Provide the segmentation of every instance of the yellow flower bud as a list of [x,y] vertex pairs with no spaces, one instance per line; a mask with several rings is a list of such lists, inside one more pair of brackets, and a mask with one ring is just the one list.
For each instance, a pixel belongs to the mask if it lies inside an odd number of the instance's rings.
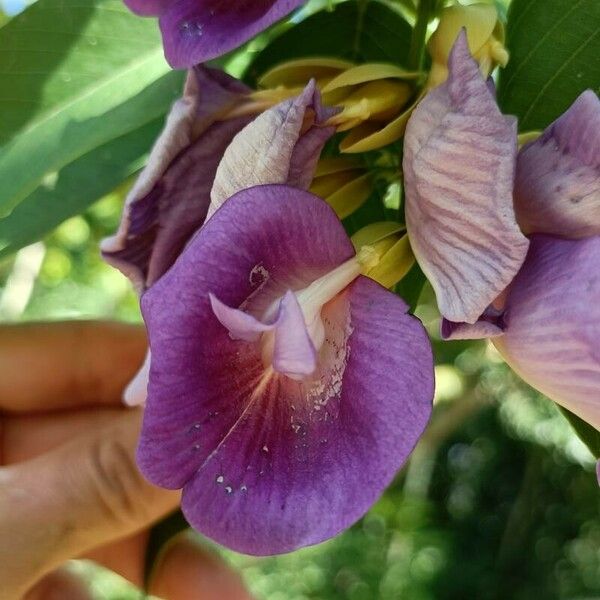
[[414,262],[414,257],[403,225],[388,221],[369,224],[360,230],[351,238],[357,252],[366,247],[372,248],[377,258],[364,269],[363,274],[373,279],[385,287],[390,288],[396,284],[408,273]]
[[469,46],[472,55],[479,63],[483,75],[487,77],[497,65],[505,66],[508,61],[508,53],[504,45],[504,27],[498,16],[496,8],[490,4],[473,4],[465,6],[457,5],[446,8],[442,11],[438,27],[431,37],[428,43],[428,49],[432,59],[432,66],[427,85],[428,89],[444,83],[448,75],[447,64],[450,51],[461,29],[466,29]]
[[372,192],[372,177],[361,161],[352,158],[342,157],[334,157],[321,159],[316,170],[314,178],[310,188],[311,192],[326,200],[334,210],[340,219],[346,218],[361,206],[368,199]]

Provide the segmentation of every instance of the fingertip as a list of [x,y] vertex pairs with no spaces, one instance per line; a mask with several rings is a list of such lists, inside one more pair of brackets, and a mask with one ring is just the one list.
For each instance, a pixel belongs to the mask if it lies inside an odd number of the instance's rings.
[[221,600],[225,597],[229,600],[254,600],[246,588],[240,575],[215,554],[205,547],[191,533],[182,533],[175,537],[160,556],[153,572],[150,582],[150,593],[166,600]]
[[67,567],[62,567],[45,576],[26,593],[23,600],[94,600],[94,596],[87,584],[81,577],[73,572]]

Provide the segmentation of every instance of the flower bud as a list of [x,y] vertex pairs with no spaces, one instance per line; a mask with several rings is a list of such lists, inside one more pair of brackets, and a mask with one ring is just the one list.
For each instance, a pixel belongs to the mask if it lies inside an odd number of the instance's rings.
[[370,223],[352,236],[352,242],[357,252],[362,248],[370,245],[379,259],[363,271],[363,275],[367,276],[387,288],[391,288],[395,285],[408,273],[414,262],[414,257],[403,225],[389,221]]
[[504,28],[495,7],[489,4],[473,4],[465,6],[457,5],[446,8],[442,11],[439,24],[428,43],[428,49],[432,59],[432,66],[427,85],[429,88],[436,87],[445,81],[448,75],[447,65],[450,51],[461,29],[466,29],[469,49],[474,58],[479,63],[482,74],[487,78],[497,65],[506,66],[509,56],[504,44]]

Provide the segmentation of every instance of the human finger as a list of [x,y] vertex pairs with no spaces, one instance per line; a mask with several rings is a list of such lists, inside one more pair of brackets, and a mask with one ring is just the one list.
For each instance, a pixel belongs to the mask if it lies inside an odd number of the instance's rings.
[[65,322],[7,325],[0,327],[0,411],[17,412],[49,411],[80,406],[93,406],[119,403],[124,388],[142,364],[147,344],[143,327],[114,322],[71,321]]

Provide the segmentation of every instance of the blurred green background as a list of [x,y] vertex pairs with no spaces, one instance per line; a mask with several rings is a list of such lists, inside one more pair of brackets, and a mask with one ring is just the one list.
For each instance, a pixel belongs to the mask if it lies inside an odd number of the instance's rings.
[[[600,599],[600,501],[592,456],[574,434],[555,406],[516,378],[487,343],[441,343],[437,337],[438,317],[430,288],[425,287],[417,314],[430,329],[436,352],[438,390],[433,420],[405,469],[363,520],[332,541],[284,556],[258,559],[213,548],[240,569],[251,591],[261,600],[334,600],[547,599]],[[127,280],[99,259],[98,242],[117,228],[126,185],[92,205],[84,214],[69,219],[47,237],[0,262],[0,320],[4,322],[49,319],[111,318],[135,322],[140,321],[139,306]],[[86,562],[73,562],[73,567],[86,575],[101,600],[130,600],[140,595],[123,580]],[[3,0],[5,11],[17,12],[20,2]]]

